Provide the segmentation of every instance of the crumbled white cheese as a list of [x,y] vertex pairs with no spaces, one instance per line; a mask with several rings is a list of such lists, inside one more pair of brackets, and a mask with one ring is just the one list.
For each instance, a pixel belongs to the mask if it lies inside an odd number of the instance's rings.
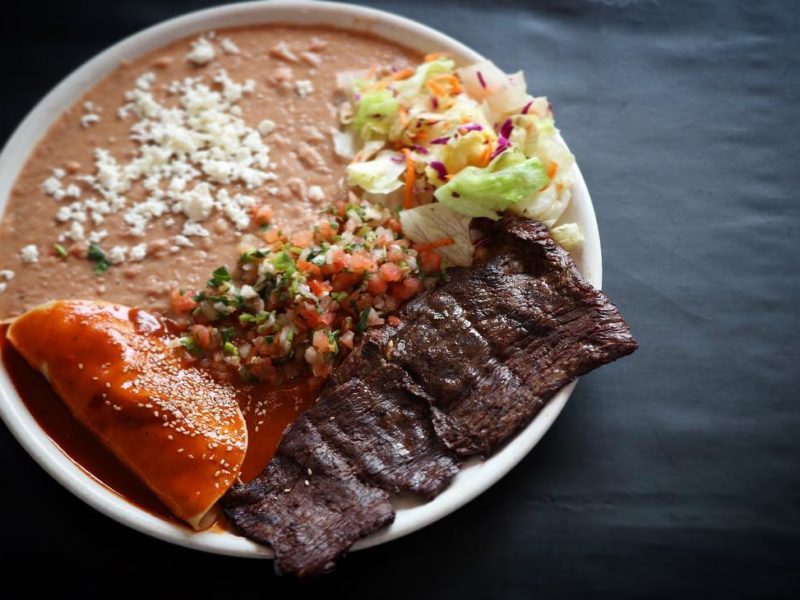
[[[143,237],[153,221],[163,218],[166,226],[175,225],[174,214],[182,213],[189,221],[172,245],[178,248],[192,244],[189,238],[210,236],[209,231],[200,224],[218,212],[240,230],[250,225],[250,210],[256,203],[255,198],[245,194],[231,194],[222,186],[238,184],[247,189],[255,189],[277,180],[263,136],[275,123],[265,121],[257,128],[249,127],[242,118],[237,102],[257,88],[255,80],[235,81],[222,69],[213,76],[214,87],[198,78],[186,78],[164,86],[175,99],[163,104],[156,98],[157,76],[150,71],[138,77],[134,88],[126,92],[122,116],[135,118],[130,127],[130,138],[136,145],[135,151],[124,159],[115,157],[107,148],[95,148],[93,173],[75,174],[75,183],[66,184],[64,170],[58,170],[41,185],[45,193],[58,200],[68,197],[76,201],[57,209],[55,220],[66,225],[58,240],[89,241],[102,240],[108,233],[92,231],[102,225],[109,215],[121,212],[130,234]],[[146,255],[146,247],[140,245],[129,249],[127,260],[142,260]],[[147,192],[144,200],[128,198],[128,193],[136,184]],[[77,183],[89,189],[93,197],[81,198],[85,191]],[[201,50],[211,37],[196,41]],[[85,110],[96,108],[87,104]]]
[[38,262],[39,254],[38,247],[34,244],[29,244],[20,249],[19,256],[23,263],[34,263]]
[[76,242],[84,241],[85,237],[85,230],[81,222],[77,221],[71,221],[69,230],[63,234],[60,239],[62,241],[66,239],[71,239]]
[[93,125],[100,121],[100,116],[94,113],[89,113],[84,115],[80,119],[80,125],[84,128],[88,128]]
[[125,262],[128,252],[128,246],[113,246],[108,253],[108,260],[113,264],[119,264]]
[[182,234],[187,237],[197,236],[198,237],[207,237],[210,235],[207,229],[198,223],[194,222],[186,222],[183,227]]
[[196,65],[204,65],[212,61],[216,57],[216,53],[212,44],[204,37],[202,36],[192,43],[191,51],[186,55],[186,59],[190,62]]
[[88,238],[89,242],[94,244],[98,244],[102,242],[108,235],[108,230],[97,230],[89,233]]
[[189,238],[183,235],[177,235],[173,237],[174,246],[183,247],[191,247],[194,245]]
[[220,45],[223,51],[228,54],[240,54],[240,48],[229,38],[222,38],[220,41]]
[[316,185],[311,185],[308,190],[308,199],[314,202],[321,202],[324,200],[325,196],[324,192],[320,186]]
[[258,124],[258,129],[262,136],[267,136],[275,130],[276,126],[275,122],[269,119],[264,119]]
[[8,287],[8,283],[13,279],[15,275],[14,271],[8,270],[0,270],[0,277],[6,281],[0,282],[0,294],[4,293]]
[[54,176],[51,176],[42,183],[42,189],[45,194],[56,199],[62,199],[65,193],[60,180]]
[[214,199],[211,194],[211,189],[208,183],[203,182],[198,184],[191,190],[181,195],[180,208],[183,213],[192,221],[204,221],[209,217],[214,207]]
[[146,257],[147,253],[147,247],[146,243],[141,243],[132,247],[131,248],[129,254],[129,260],[133,262],[137,262],[141,261]]
[[309,96],[314,90],[313,83],[309,80],[295,80],[295,88],[298,95],[302,98]]

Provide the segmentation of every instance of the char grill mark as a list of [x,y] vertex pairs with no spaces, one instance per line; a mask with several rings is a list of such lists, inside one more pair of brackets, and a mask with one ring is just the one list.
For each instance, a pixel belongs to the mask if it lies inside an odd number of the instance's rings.
[[490,454],[526,425],[557,391],[580,375],[634,351],[637,347],[623,318],[603,294],[582,280],[568,254],[553,242],[542,224],[507,216],[496,223],[478,223],[491,241],[485,261],[470,268],[451,268],[448,280],[419,295],[399,311],[400,325],[370,330],[335,372],[323,390],[319,402],[289,428],[273,461],[256,480],[232,490],[225,499],[226,512],[247,537],[274,547],[278,570],[303,575],[323,573],[358,539],[391,521],[394,515],[386,492],[411,492],[430,498],[443,491],[457,471],[459,457]]

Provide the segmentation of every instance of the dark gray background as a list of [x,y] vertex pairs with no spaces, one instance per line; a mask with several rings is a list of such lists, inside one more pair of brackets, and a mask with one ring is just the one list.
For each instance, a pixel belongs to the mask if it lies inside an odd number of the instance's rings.
[[[0,561],[7,580],[26,578],[31,592],[50,582],[66,593],[115,584],[163,589],[163,573],[181,573],[171,590],[226,591],[228,596],[282,597],[304,593],[383,597],[502,598],[617,596],[787,596],[800,590],[800,462],[798,394],[798,187],[800,8],[796,2],[520,1],[468,2],[395,0],[370,3],[429,24],[467,43],[508,70],[525,69],[532,92],[551,97],[559,125],[581,165],[593,197],[603,244],[606,291],[629,321],[642,347],[634,356],[584,378],[559,420],[537,448],[506,478],[470,505],[420,533],[344,559],[332,576],[305,585],[272,577],[270,563],[217,558],[169,546],[123,528],[79,502],[44,474],[4,430],[0,435],[2,506],[6,519]],[[4,9],[2,24],[0,138],[5,139],[34,103],[73,68],[122,37],[166,18],[214,3],[199,1],[116,0],[112,2],[31,2]],[[39,577],[22,576],[23,565],[44,564]]]

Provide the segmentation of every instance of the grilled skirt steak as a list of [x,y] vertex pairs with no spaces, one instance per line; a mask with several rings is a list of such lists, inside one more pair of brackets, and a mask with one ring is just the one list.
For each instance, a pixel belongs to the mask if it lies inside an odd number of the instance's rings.
[[232,489],[222,501],[227,515],[246,536],[274,548],[277,571],[305,575],[324,573],[354,542],[394,519],[388,493],[409,492],[431,498],[443,490],[458,470],[460,458],[478,454],[488,456],[525,426],[557,391],[580,375],[634,351],[637,346],[624,319],[603,294],[582,280],[570,256],[553,241],[542,224],[508,215],[498,222],[480,221],[474,223],[489,239],[484,256],[470,268],[450,268],[448,278],[410,301],[397,313],[401,324],[368,331],[326,384],[316,405],[290,426],[273,461],[256,480]]

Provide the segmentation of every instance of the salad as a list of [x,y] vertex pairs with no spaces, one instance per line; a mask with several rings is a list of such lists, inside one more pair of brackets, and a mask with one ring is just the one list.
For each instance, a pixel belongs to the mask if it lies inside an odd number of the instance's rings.
[[346,98],[339,111],[342,130],[335,135],[337,152],[352,160],[347,170],[349,185],[360,191],[367,200],[398,210],[404,234],[414,242],[427,243],[446,238],[455,242],[439,250],[442,258],[452,265],[470,265],[473,253],[468,224],[472,217],[498,218],[505,209],[544,223],[558,243],[573,250],[584,240],[576,224],[555,225],[571,201],[574,158],[559,136],[548,99],[529,95],[523,72],[508,75],[487,60],[459,69],[447,54],[429,54],[417,69],[378,69],[340,74],[337,84]]
[[338,110],[340,129],[333,134],[336,153],[347,158],[348,199],[333,204],[311,231],[287,233],[273,227],[265,207],[254,207],[254,219],[262,225],[258,241],[243,253],[234,272],[220,266],[198,294],[173,291],[172,308],[190,319],[184,336],[178,340],[191,360],[198,360],[222,378],[283,383],[310,371],[313,376],[327,377],[338,358],[353,348],[354,336],[372,326],[398,323],[394,314],[401,304],[446,275],[447,266],[470,266],[477,249],[469,225],[473,217],[498,219],[506,209],[546,224],[556,242],[573,251],[584,239],[576,223],[556,224],[570,202],[574,159],[558,134],[547,98],[529,96],[523,72],[507,75],[488,60],[460,68],[445,54],[431,54],[415,69],[374,68],[367,71],[339,73],[336,84],[344,99]]

